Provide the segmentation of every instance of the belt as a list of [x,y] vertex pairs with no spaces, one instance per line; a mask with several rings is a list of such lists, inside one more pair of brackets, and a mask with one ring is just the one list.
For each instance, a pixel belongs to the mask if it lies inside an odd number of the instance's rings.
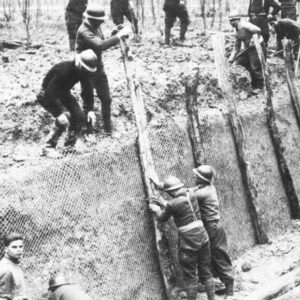
[[196,220],[198,221],[194,221],[186,225],[178,227],[178,231],[181,233],[183,233],[198,227],[199,229],[199,227],[203,227],[203,223],[202,220]]
[[267,14],[265,13],[261,13],[255,14],[252,13],[251,12],[250,17],[255,16],[267,16]]

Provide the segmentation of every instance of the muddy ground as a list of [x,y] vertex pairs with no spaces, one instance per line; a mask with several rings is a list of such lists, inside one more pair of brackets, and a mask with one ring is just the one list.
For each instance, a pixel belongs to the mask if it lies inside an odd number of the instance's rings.
[[[36,95],[40,88],[43,77],[52,65],[74,56],[69,51],[65,27],[61,20],[57,23],[52,20],[39,25],[32,35],[33,43],[43,45],[38,49],[29,49],[19,48],[14,50],[2,49],[0,53],[1,58],[0,65],[0,167],[2,176],[21,166],[42,165],[45,158],[41,156],[42,149],[53,124],[53,118],[36,103]],[[184,83],[193,68],[199,67],[201,76],[198,96],[200,108],[204,110],[225,110],[224,100],[218,88],[214,69],[213,54],[209,38],[201,34],[202,30],[199,20],[195,19],[191,25],[187,36],[188,40],[186,46],[165,48],[162,43],[163,38],[159,30],[154,26],[147,24],[142,35],[142,43],[138,44],[132,43],[131,47],[135,58],[132,64],[139,76],[150,118],[164,118],[168,116],[184,120],[186,114],[184,96]],[[235,299],[241,299],[251,291],[294,267],[299,262],[300,240],[300,222],[293,222],[287,232],[268,245],[256,246],[234,262],[237,278]],[[107,147],[109,152],[110,145],[117,143],[121,144],[136,134],[134,116],[121,58],[120,48],[116,47],[105,52],[103,57],[105,68],[108,74],[112,97],[112,116],[114,131],[110,138],[103,133],[99,99],[96,100],[97,125],[95,129],[96,144],[87,144],[81,136],[76,146],[79,152],[85,153],[93,151],[98,147]],[[238,97],[238,101],[250,102],[263,100],[261,96],[251,97],[248,76],[240,67],[232,67],[232,77]],[[284,80],[283,61],[272,56],[269,61],[275,95],[287,100],[287,89],[282,87]],[[1,32],[3,39],[24,41],[24,30],[21,23],[2,24]],[[224,25],[228,50],[232,47],[233,35],[228,25]],[[248,262],[252,269],[244,273],[241,265]],[[108,35],[112,26],[110,22],[104,27],[104,32]],[[178,23],[173,30],[174,39],[179,35]],[[79,88],[75,86],[74,93],[79,96]],[[272,37],[270,48],[274,47],[274,37]],[[62,142],[59,146],[59,152],[63,149]]]

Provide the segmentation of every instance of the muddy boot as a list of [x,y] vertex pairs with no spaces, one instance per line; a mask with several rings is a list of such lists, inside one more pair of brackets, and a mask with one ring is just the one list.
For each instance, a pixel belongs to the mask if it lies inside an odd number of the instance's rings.
[[225,283],[225,288],[220,290],[216,292],[217,295],[221,295],[232,296],[233,294],[234,280],[226,282]]
[[208,300],[215,300],[215,286],[214,279],[212,278],[205,281],[205,286],[207,297]]
[[179,39],[182,43],[183,42],[185,41],[185,35],[187,31],[188,25],[189,24],[183,24],[181,23],[180,31],[180,35]]
[[191,283],[191,285],[187,285],[186,292],[186,299],[189,300],[196,300],[197,296],[198,289],[198,285],[196,284],[192,285]]
[[66,127],[61,125],[56,121],[55,126],[52,133],[51,137],[47,142],[47,143],[46,147],[55,148],[57,145],[59,139],[63,133],[65,131]]
[[171,30],[170,28],[165,28],[165,44],[169,46],[170,46],[170,42]]
[[70,147],[70,148],[75,146],[78,136],[77,132],[74,130],[69,130],[67,138],[64,144],[65,147]]

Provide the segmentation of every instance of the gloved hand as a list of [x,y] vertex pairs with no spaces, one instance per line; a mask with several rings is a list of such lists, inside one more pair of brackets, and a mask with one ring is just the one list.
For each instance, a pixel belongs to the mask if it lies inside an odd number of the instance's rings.
[[94,112],[93,111],[89,111],[87,115],[87,123],[91,123],[92,127],[94,127],[96,122],[96,117]]
[[118,24],[120,25],[115,26],[112,31],[111,34],[111,36],[113,36],[117,34],[120,30],[124,28],[124,25],[122,24]]
[[119,39],[121,39],[128,38],[131,34],[132,36],[132,31],[129,27],[125,27],[119,31],[116,35]]
[[154,204],[149,204],[149,208],[151,212],[158,213],[156,212],[160,211],[160,207],[158,205]]

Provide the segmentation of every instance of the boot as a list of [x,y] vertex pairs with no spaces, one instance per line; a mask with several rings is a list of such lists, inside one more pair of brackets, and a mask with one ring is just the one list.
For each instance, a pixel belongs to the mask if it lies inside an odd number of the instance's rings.
[[180,35],[179,40],[183,42],[184,40],[185,42],[185,35],[187,31],[188,25],[189,24],[183,24],[181,23],[180,31]]
[[67,138],[64,144],[65,147],[73,147],[76,143],[78,135],[76,131],[74,130],[69,130]]
[[107,134],[111,134],[112,133],[111,116],[111,110],[110,105],[104,106],[103,104],[102,109],[102,114],[104,126],[104,129]]
[[48,147],[55,148],[57,145],[59,139],[63,133],[66,128],[66,127],[61,125],[56,122],[56,123],[51,136],[47,143],[46,147]]
[[165,43],[166,45],[170,45],[170,43],[171,29],[169,28],[165,28]]
[[206,280],[204,284],[205,284],[205,287],[207,295],[208,300],[215,300],[215,286],[214,279],[212,278],[207,280]]
[[186,299],[189,300],[196,300],[197,297],[198,285],[194,284],[195,285],[192,284],[188,285],[187,284],[186,291]]
[[216,292],[217,295],[221,295],[232,296],[234,292],[233,291],[234,284],[234,280],[230,280],[232,281],[225,282],[225,288],[220,290]]

